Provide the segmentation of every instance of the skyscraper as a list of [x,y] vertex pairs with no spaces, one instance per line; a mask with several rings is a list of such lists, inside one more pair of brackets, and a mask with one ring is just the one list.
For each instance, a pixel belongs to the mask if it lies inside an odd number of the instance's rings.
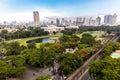
[[40,25],[39,16],[39,12],[38,11],[34,11],[33,13],[34,21],[34,26],[37,27]]
[[65,25],[65,19],[63,17],[61,23],[63,25]]
[[112,25],[113,21],[113,16],[111,15],[105,15],[104,18],[104,23],[107,25]]
[[117,23],[117,14],[114,14],[113,17],[113,21],[112,19],[114,25],[115,24]]
[[76,25],[79,26],[83,25],[83,18],[81,17],[77,17],[76,20]]
[[57,23],[55,24],[60,25],[60,21],[57,17],[56,22]]
[[100,26],[101,22],[101,17],[98,16],[96,19],[96,25],[99,26]]
[[90,24],[89,25],[90,18],[84,17],[84,24],[82,25],[89,26]]

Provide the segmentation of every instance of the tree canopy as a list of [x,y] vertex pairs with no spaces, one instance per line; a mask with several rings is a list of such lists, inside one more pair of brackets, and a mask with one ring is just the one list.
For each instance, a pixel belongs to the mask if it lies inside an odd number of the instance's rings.
[[78,36],[74,35],[63,35],[60,39],[60,41],[63,47],[64,46],[66,48],[73,48],[77,46],[80,40],[80,38]]
[[108,57],[104,58],[104,59],[99,61],[95,61],[90,64],[90,68],[89,71],[90,75],[96,79],[97,80],[119,80],[120,78],[120,59],[114,59],[110,57]]
[[7,77],[16,77],[22,75],[22,74],[25,70],[25,58],[21,55],[22,56],[18,55],[20,56],[10,56],[6,57],[3,61],[0,61],[0,79],[3,79]]
[[81,44],[87,44],[89,46],[93,46],[95,42],[95,38],[91,35],[87,33],[85,33],[84,35],[83,33],[81,40],[80,39]]
[[36,79],[37,80],[49,80],[51,78],[48,76],[41,76]]
[[70,53],[66,54],[62,54],[58,59],[59,64],[60,62],[60,66],[62,70],[64,75],[69,75],[70,74],[79,67],[83,64],[82,59],[82,58],[75,54],[71,54]]

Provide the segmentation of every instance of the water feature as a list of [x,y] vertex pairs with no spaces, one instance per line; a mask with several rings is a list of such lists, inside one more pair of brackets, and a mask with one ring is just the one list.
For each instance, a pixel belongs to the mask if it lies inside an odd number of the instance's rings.
[[98,32],[96,31],[91,31],[88,33],[93,34],[98,34]]
[[26,42],[26,43],[30,43],[35,42],[33,43],[45,42],[52,42],[52,41],[49,37],[47,38],[40,38],[27,41]]

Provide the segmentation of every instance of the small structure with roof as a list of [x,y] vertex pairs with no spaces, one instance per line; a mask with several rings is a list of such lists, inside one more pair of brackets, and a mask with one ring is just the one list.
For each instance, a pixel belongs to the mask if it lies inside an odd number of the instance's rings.
[[111,54],[111,57],[114,58],[120,58],[120,50],[117,50]]

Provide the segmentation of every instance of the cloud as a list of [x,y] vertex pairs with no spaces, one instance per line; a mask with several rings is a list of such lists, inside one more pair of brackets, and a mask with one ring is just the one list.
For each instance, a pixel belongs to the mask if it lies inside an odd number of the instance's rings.
[[[5,21],[9,21],[9,22],[17,20],[15,21],[21,21],[19,22],[23,21],[27,22],[28,21],[33,21],[33,11],[28,11],[30,12],[12,12],[8,13],[0,14],[0,20],[1,22]],[[62,17],[63,15],[60,14],[46,9],[39,9],[41,10],[37,10],[39,11],[40,19],[40,20],[44,20],[45,17],[56,16]]]
[[[17,1],[15,0],[1,0],[0,3],[0,22],[7,21],[9,22],[17,20],[15,21],[33,21],[33,11],[37,10],[38,11],[39,11],[40,16],[40,20],[41,20],[45,19],[43,18],[47,16],[47,17],[52,16],[63,16],[61,14],[54,11],[55,10],[49,9],[44,7],[44,8],[40,6],[36,6],[32,7],[32,8],[28,6],[28,9],[26,9],[26,8],[21,10],[17,9],[17,6],[13,8],[12,4],[15,4],[11,2]],[[27,8],[27,5],[26,6]]]
[[[120,0],[84,0],[85,1],[87,2],[82,3],[83,0],[77,0],[75,0],[77,1],[73,4],[69,2],[68,3],[66,2],[67,4],[63,3],[65,4],[59,4],[59,7],[55,7],[54,3],[51,7],[49,7],[45,5],[43,7],[42,3],[41,5],[39,5],[35,3],[34,2],[34,6],[32,2],[30,5],[30,1],[34,1],[35,2],[34,0],[23,0],[19,1],[22,3],[17,2],[18,0],[0,0],[0,22],[7,21],[11,22],[12,21],[16,20],[17,21],[33,21],[33,11],[39,11],[40,16],[40,20],[42,20],[45,18],[43,17],[56,16],[85,16],[101,14],[109,14],[118,13],[118,19],[120,22],[120,15],[119,17],[120,13],[119,14],[120,10],[120,5],[119,7]],[[21,5],[24,1],[24,5],[25,6]],[[16,2],[18,3],[16,5],[15,2]],[[63,1],[64,3],[64,0],[60,0]],[[25,2],[28,1],[27,3]],[[41,1],[43,0],[39,0]],[[49,4],[48,2],[47,4]]]

